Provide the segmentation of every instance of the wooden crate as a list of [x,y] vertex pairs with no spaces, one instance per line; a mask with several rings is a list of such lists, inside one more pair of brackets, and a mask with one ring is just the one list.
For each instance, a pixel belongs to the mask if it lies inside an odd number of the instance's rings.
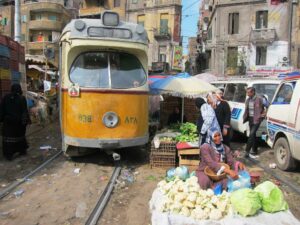
[[194,148],[196,149],[182,149],[178,150],[179,164],[179,166],[187,166],[189,169],[189,171],[193,171],[197,169],[199,165],[200,161],[199,159],[200,149],[198,148]]
[[154,142],[152,141],[151,145],[150,162],[150,166],[151,168],[155,167],[162,168],[166,168],[175,167],[176,165],[176,142],[161,142],[159,148],[155,148],[154,146]]

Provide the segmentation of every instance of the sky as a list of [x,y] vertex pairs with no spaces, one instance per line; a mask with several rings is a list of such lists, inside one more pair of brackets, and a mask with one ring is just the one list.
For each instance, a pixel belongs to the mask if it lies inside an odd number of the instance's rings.
[[197,23],[199,16],[199,7],[201,0],[182,0],[182,17],[181,30],[181,34],[183,37],[183,44],[182,42],[183,48],[183,54],[188,54],[188,37],[196,37],[197,29]]

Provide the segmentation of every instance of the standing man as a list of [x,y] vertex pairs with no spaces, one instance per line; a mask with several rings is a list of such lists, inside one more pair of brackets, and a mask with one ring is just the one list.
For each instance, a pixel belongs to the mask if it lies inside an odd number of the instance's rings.
[[[249,122],[250,133],[245,150],[246,152],[244,157],[258,158],[257,152],[257,148],[256,133],[259,127],[261,122],[265,116],[265,109],[263,103],[263,99],[255,94],[255,88],[251,87],[247,87],[247,95],[248,97],[245,104],[245,111],[243,117],[243,121],[244,123]],[[250,151],[252,147],[252,152],[250,155]]]
[[223,139],[223,143],[229,147],[230,147],[230,128],[231,112],[230,107],[228,103],[223,97],[223,92],[222,90],[218,90],[216,93],[216,97],[217,99],[215,111],[216,115],[220,128],[222,132]]

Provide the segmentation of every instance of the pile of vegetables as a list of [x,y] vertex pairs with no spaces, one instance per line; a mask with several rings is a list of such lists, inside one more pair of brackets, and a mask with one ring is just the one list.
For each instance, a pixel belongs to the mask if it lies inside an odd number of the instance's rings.
[[176,137],[176,141],[181,142],[194,142],[198,141],[198,135],[199,137],[197,130],[197,126],[195,124],[187,122],[188,123],[184,123],[180,126],[180,130],[179,128],[181,134]]
[[171,137],[159,137],[159,140],[162,142],[171,142],[175,140],[175,138]]
[[216,196],[211,189],[205,190],[201,190],[196,176],[192,176],[184,181],[177,177],[172,181],[168,182],[165,180],[159,181],[158,186],[159,190],[167,197],[163,204],[161,211],[164,212],[169,212],[189,217],[191,217],[196,220],[205,220],[203,219],[219,220],[225,216],[232,213],[232,209],[229,197],[229,193],[224,192],[220,195]]

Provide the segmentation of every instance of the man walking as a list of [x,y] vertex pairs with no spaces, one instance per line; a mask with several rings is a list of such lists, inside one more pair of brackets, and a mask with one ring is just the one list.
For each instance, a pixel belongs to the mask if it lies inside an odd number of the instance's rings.
[[[245,111],[243,117],[243,123],[249,122],[250,133],[245,150],[246,152],[244,157],[258,158],[257,152],[257,148],[256,133],[259,127],[261,122],[265,116],[265,109],[263,103],[263,99],[255,94],[255,88],[251,87],[247,88],[247,95],[248,97],[245,104]],[[250,155],[250,153],[251,148],[252,149],[252,153]]]

